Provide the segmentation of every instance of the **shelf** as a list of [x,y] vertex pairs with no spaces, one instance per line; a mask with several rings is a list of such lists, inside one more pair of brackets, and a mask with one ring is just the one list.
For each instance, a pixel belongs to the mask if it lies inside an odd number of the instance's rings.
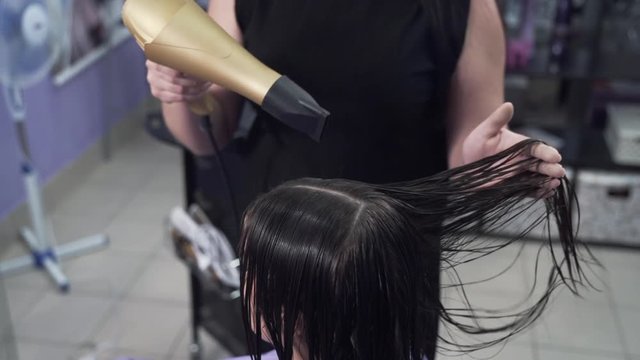
[[585,79],[587,80],[592,78],[582,73],[565,71],[555,72],[550,72],[543,69],[527,68],[529,69],[521,69],[515,70],[507,69],[506,74],[507,77],[512,76],[520,76],[530,78],[550,79],[567,80],[581,80]]
[[516,68],[507,68],[506,75],[517,75],[535,78],[551,78],[572,80],[591,79],[592,77],[589,66],[589,60],[585,53],[584,49],[573,49],[568,54],[564,64],[556,71],[551,71],[548,56],[546,51],[542,51],[539,55],[533,55],[527,66]]
[[530,60],[528,66],[517,68],[507,68],[506,75],[517,75],[534,78],[551,78],[571,80],[580,80],[584,79],[588,80],[593,78],[592,74],[589,67],[589,61],[584,54],[584,50],[580,49],[573,51],[568,55],[564,65],[556,71],[551,71],[549,60],[543,57],[535,56]]
[[636,66],[640,61],[640,55],[632,55],[623,53],[616,57],[610,56],[601,58],[593,71],[586,71],[575,68],[563,69],[557,72],[551,72],[544,66],[534,66],[518,69],[506,69],[505,73],[507,77],[514,76],[518,76],[536,79],[579,80],[592,81],[627,81],[636,82],[640,81],[640,67]]
[[618,164],[614,162],[611,156],[607,145],[605,141],[603,131],[587,127],[574,130],[566,130],[564,136],[566,143],[562,151],[565,165],[575,168],[616,172],[636,173],[640,173],[640,166]]
[[[531,128],[538,129],[543,133],[547,133],[554,137],[560,138],[564,143],[558,149],[561,153],[563,158],[562,163],[565,167],[577,168],[581,170],[597,170],[624,173],[640,173],[640,166],[634,165],[623,165],[614,162],[612,158],[608,147],[604,138],[603,130],[596,129],[588,127],[577,128],[551,128],[527,123],[520,127],[514,127],[513,130],[527,135]],[[552,143],[549,139],[545,139],[543,135],[538,136],[529,134],[529,136]]]

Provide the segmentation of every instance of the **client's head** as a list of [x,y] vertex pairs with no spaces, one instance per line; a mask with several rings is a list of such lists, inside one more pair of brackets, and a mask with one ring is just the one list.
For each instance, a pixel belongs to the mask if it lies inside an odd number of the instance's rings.
[[424,333],[424,324],[438,312],[437,289],[430,289],[425,278],[425,256],[438,241],[424,241],[425,234],[419,232],[401,209],[406,205],[364,184],[343,180],[302,179],[286,183],[259,198],[247,209],[243,222],[240,249],[243,285],[243,305],[245,321],[257,334],[249,343],[256,343],[260,335],[275,346],[280,359],[290,359],[295,352],[308,359],[422,359],[430,341],[435,341]]
[[[540,161],[527,155],[537,141],[527,140],[493,156],[425,178],[385,185],[376,185],[344,180],[301,179],[285,183],[255,200],[246,210],[242,226],[240,252],[244,318],[246,327],[257,332],[250,345],[259,343],[261,337],[273,343],[281,360],[290,360],[294,352],[306,360],[349,359],[423,359],[437,339],[427,325],[439,316],[447,324],[468,334],[495,334],[497,338],[468,346],[453,340],[442,339],[446,344],[457,346],[464,352],[492,345],[522,331],[540,316],[554,290],[563,285],[575,293],[589,283],[582,269],[583,264],[593,263],[591,253],[579,251],[583,247],[575,235],[570,198],[576,196],[565,177],[550,195],[542,198],[535,196],[552,178],[528,171]],[[437,287],[441,259],[444,270],[455,271],[456,266],[486,256],[520,240],[537,225],[556,226],[558,231],[557,241],[549,235],[545,246],[553,259],[541,296],[523,309],[513,310],[507,307],[503,313],[476,310],[470,305],[448,309],[440,304]],[[544,202],[543,210],[526,216],[523,229],[502,245],[480,240],[480,233],[499,229],[534,207],[539,202]],[[483,319],[505,319],[505,324],[485,326]],[[465,282],[460,279],[449,287],[463,288]],[[560,242],[562,251],[556,251],[556,242]],[[537,288],[534,280],[530,294]]]

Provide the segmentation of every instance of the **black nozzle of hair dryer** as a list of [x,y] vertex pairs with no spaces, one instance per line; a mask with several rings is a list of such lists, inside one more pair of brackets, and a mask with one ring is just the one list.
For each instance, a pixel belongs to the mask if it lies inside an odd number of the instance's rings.
[[296,130],[306,134],[316,141],[320,141],[326,118],[330,113],[324,109],[303,89],[285,76],[281,76],[271,87],[266,94],[261,107],[268,113],[288,126]]

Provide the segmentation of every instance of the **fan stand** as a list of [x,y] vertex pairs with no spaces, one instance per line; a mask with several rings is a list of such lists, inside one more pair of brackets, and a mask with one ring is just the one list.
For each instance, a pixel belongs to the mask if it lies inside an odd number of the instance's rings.
[[108,245],[110,239],[104,234],[97,234],[58,246],[52,245],[50,234],[44,224],[47,224],[37,173],[33,167],[27,140],[26,129],[24,123],[25,111],[21,89],[10,87],[4,87],[4,93],[9,109],[13,116],[17,135],[20,145],[22,156],[21,171],[23,178],[32,225],[31,228],[25,227],[20,230],[20,235],[31,251],[31,255],[0,262],[0,274],[14,273],[32,266],[47,272],[62,292],[69,292],[70,285],[68,279],[61,269],[59,260],[66,258],[74,257],[101,249]]

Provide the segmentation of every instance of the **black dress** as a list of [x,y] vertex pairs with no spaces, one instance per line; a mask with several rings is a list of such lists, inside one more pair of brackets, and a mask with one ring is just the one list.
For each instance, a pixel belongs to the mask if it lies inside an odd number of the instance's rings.
[[[448,83],[462,48],[470,0],[236,0],[237,19],[244,36],[244,44],[249,51],[267,65],[290,78],[310,93],[322,107],[331,112],[319,143],[289,128],[259,109],[247,138],[235,140],[222,151],[222,158],[229,173],[235,203],[239,213],[258,195],[285,181],[301,177],[345,178],[377,183],[416,179],[447,169],[446,130],[442,111],[448,89]],[[209,163],[211,168],[202,175],[203,190],[207,198],[214,199],[212,215],[232,238],[237,238],[237,219],[233,218],[214,162],[202,160],[203,164]],[[439,259],[424,259],[434,264],[433,278],[434,288],[439,284]],[[437,316],[434,316],[433,331],[437,332]]]
[[[237,0],[237,15],[247,49],[267,65],[286,75],[304,88],[325,108],[331,112],[320,143],[288,128],[264,112],[259,113],[250,141],[243,149],[250,173],[241,186],[252,190],[249,198],[286,180],[306,176],[329,178],[340,177],[371,182],[386,182],[418,178],[446,169],[445,133],[441,118],[433,118],[434,104],[435,66],[428,48],[426,17],[418,0]],[[238,194],[247,194],[238,188]],[[241,199],[243,205],[249,199]]]

